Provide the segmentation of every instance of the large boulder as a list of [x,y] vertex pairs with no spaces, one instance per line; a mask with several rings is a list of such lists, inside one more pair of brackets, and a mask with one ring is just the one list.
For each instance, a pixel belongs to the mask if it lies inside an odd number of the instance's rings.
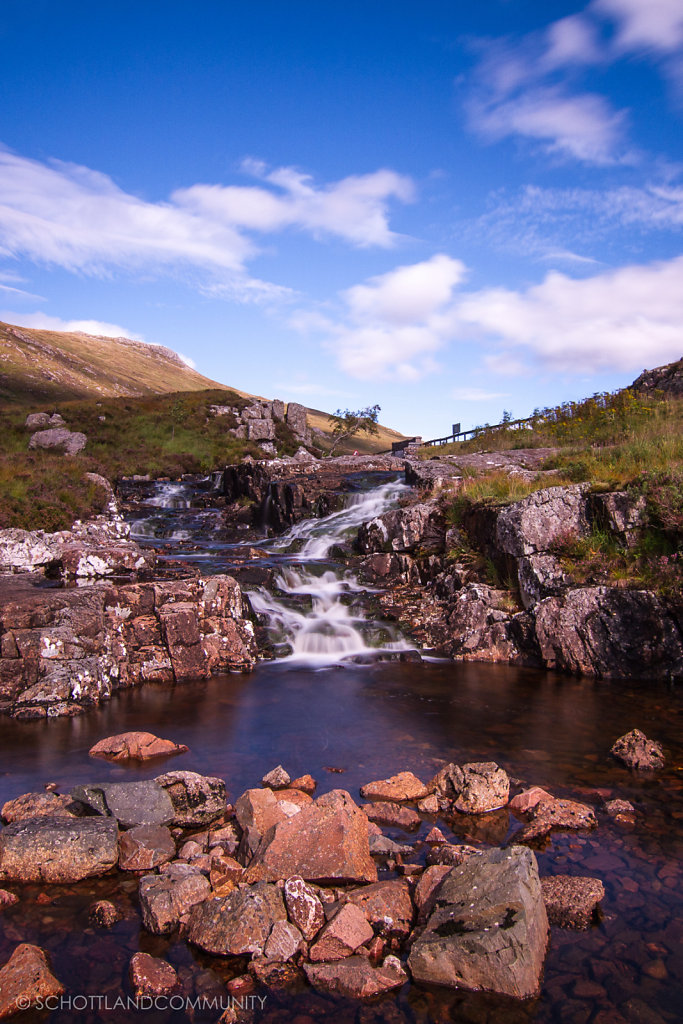
[[221,778],[204,776],[198,773],[189,771],[172,771],[157,777],[154,781],[165,791],[172,805],[172,825],[185,828],[207,825],[221,817],[226,811],[227,802],[225,782]]
[[442,799],[450,802],[453,809],[461,813],[472,814],[480,814],[496,810],[506,805],[509,798],[510,781],[507,773],[494,762],[471,762],[461,766],[451,763],[440,770],[429,785]]
[[45,951],[34,945],[23,943],[15,948],[9,960],[0,970],[0,1019],[4,1019],[44,1001],[60,995],[65,991],[65,987],[51,972]]
[[29,449],[55,449],[72,456],[78,454],[87,444],[87,436],[79,432],[73,432],[63,427],[57,427],[38,431],[33,433],[29,443]]
[[514,848],[508,850],[491,849],[469,860],[446,875],[435,894],[434,907],[426,926],[413,945],[408,962],[413,977],[417,982],[478,991],[488,991],[522,999],[535,995],[539,990],[548,937],[548,924],[535,857],[528,849]]
[[24,794],[5,803],[0,811],[0,815],[5,823],[9,824],[29,818],[44,816],[74,817],[78,815],[79,809],[70,797],[42,791]]
[[0,878],[7,881],[67,884],[104,874],[114,868],[118,860],[118,828],[115,820],[99,817],[74,818],[47,816],[23,820],[0,830]]
[[683,642],[679,628],[663,602],[653,592],[596,586],[573,589],[559,596],[547,597],[535,609],[535,632],[545,664],[549,669],[603,678],[647,678],[655,680],[667,680],[683,677]]
[[29,531],[17,528],[0,529],[0,570],[5,571],[28,572],[57,563],[61,556],[61,544],[56,534],[45,533],[44,531]]
[[377,880],[377,870],[369,852],[368,819],[348,793],[342,790],[336,790],[323,796],[294,816],[272,826],[264,836],[246,873],[246,881],[275,881],[297,875],[307,881],[321,883],[344,882],[373,882]]
[[277,886],[261,882],[251,887],[234,890],[225,897],[208,899],[192,910],[188,927],[188,938],[193,943],[209,953],[224,955],[262,954],[274,923],[278,921],[286,921],[287,917],[281,891]]

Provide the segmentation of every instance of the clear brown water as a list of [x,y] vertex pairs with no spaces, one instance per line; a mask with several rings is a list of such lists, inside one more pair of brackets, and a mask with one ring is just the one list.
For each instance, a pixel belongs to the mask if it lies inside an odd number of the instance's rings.
[[[519,781],[545,786],[557,795],[578,797],[597,806],[600,825],[594,832],[557,834],[537,854],[541,872],[600,876],[607,890],[602,921],[586,933],[553,929],[541,997],[525,1004],[482,995],[425,990],[413,985],[369,1008],[324,998],[305,988],[269,993],[255,1020],[278,1024],[310,1024],[318,1021],[438,1024],[449,1021],[497,1024],[624,1024],[656,1024],[683,1021],[683,733],[681,692],[656,684],[595,682],[502,666],[395,662],[321,669],[276,663],[262,664],[254,673],[175,687],[150,686],[117,694],[110,703],[80,718],[42,722],[0,721],[0,801],[55,781],[63,792],[84,781],[144,779],[173,768],[185,768],[225,778],[233,799],[279,762],[294,776],[308,771],[318,779],[318,794],[341,786],[357,797],[360,784],[407,768],[427,779],[443,761],[495,760]],[[128,959],[139,949],[167,958],[184,975],[197,970],[207,993],[215,982],[243,972],[246,965],[204,956],[177,937],[152,937],[141,928],[134,878],[121,876],[64,887],[9,886],[22,897],[19,905],[0,914],[0,964],[20,941],[36,942],[49,951],[55,972],[74,993],[114,998],[131,991],[127,978]],[[143,728],[188,744],[190,753],[143,768],[114,766],[88,758],[88,749],[104,735]],[[669,756],[665,770],[654,777],[637,777],[607,755],[614,739],[635,726],[665,743]],[[23,1018],[57,1021],[147,1021],[216,1020],[219,1013],[111,1010],[83,1012],[73,1008]],[[457,838],[500,845],[520,824],[505,811],[477,819],[460,819]],[[111,895],[126,908],[126,918],[110,931],[94,930],[87,921],[90,901]],[[618,824],[600,811],[601,796],[631,799],[637,810],[635,825]],[[418,839],[434,822],[425,820]]]

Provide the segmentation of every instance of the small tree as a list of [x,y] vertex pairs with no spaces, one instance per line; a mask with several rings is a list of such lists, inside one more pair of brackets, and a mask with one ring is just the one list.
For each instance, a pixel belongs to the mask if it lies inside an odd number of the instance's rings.
[[328,418],[334,440],[328,455],[332,456],[335,450],[341,442],[361,433],[369,435],[378,435],[377,419],[381,410],[379,404],[356,411],[351,411],[347,409],[343,411],[339,409]]

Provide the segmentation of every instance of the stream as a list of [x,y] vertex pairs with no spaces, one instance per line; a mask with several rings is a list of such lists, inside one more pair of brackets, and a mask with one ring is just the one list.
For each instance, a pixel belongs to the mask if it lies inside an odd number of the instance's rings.
[[[600,825],[594,832],[558,833],[536,853],[541,874],[593,875],[603,879],[606,891],[601,921],[584,933],[553,928],[541,995],[527,1004],[482,994],[426,989],[413,985],[367,1008],[322,996],[306,987],[270,991],[252,1019],[270,1023],[445,1024],[450,1021],[492,1024],[673,1024],[683,1018],[683,790],[682,701],[678,690],[648,681],[605,682],[513,667],[416,658],[411,640],[377,617],[372,589],[364,587],[336,554],[362,523],[399,502],[409,490],[394,478],[378,475],[357,481],[345,508],[323,519],[304,520],[280,537],[234,540],[225,529],[220,508],[196,507],[197,489],[191,483],[159,484],[130,514],[132,533],[142,544],[153,544],[170,572],[192,567],[207,575],[244,565],[245,551],[273,580],[243,584],[270,640],[274,656],[251,673],[174,686],[150,685],[117,693],[110,702],[78,718],[35,721],[0,720],[0,802],[55,781],[63,792],[80,783],[151,778],[163,771],[184,768],[224,778],[232,801],[279,762],[294,776],[310,772],[318,781],[317,795],[342,786],[357,800],[359,785],[407,769],[426,780],[446,761],[497,761],[515,780],[596,805]],[[183,978],[194,972],[207,992],[245,967],[203,955],[176,935],[154,936],[141,929],[136,879],[130,875],[85,881],[73,886],[24,886],[20,904],[0,914],[0,964],[5,962],[18,942],[33,942],[48,950],[55,973],[73,993],[131,994],[127,973],[130,957],[139,949],[169,960]],[[92,762],[87,750],[103,736],[141,728],[189,745],[189,754],[149,766]],[[662,742],[670,755],[665,769],[654,777],[634,775],[607,755],[613,740],[635,726]],[[20,1021],[216,1021],[220,1013],[148,1011],[71,1010],[24,1014]],[[521,824],[507,811],[437,823],[450,841],[501,845]],[[95,898],[113,898],[126,909],[124,919],[108,931],[91,927],[87,907]],[[602,797],[631,800],[637,810],[634,823],[619,823],[600,810]],[[423,839],[437,819],[426,817],[411,842]],[[388,829],[389,836],[405,842],[406,834]]]

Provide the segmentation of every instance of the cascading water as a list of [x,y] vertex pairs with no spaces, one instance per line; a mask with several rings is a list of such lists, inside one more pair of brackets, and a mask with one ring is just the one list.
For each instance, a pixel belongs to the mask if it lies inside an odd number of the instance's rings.
[[370,618],[361,598],[371,592],[371,588],[363,587],[351,574],[324,568],[329,552],[355,532],[361,524],[392,507],[408,489],[404,484],[394,482],[354,496],[347,507],[320,519],[302,521],[281,537],[267,543],[267,549],[279,553],[290,563],[275,576],[273,592],[262,588],[248,594],[253,610],[266,620],[276,652],[283,660],[318,666],[338,664],[352,659],[364,660],[384,652],[406,651],[414,649],[387,624],[377,622]]

